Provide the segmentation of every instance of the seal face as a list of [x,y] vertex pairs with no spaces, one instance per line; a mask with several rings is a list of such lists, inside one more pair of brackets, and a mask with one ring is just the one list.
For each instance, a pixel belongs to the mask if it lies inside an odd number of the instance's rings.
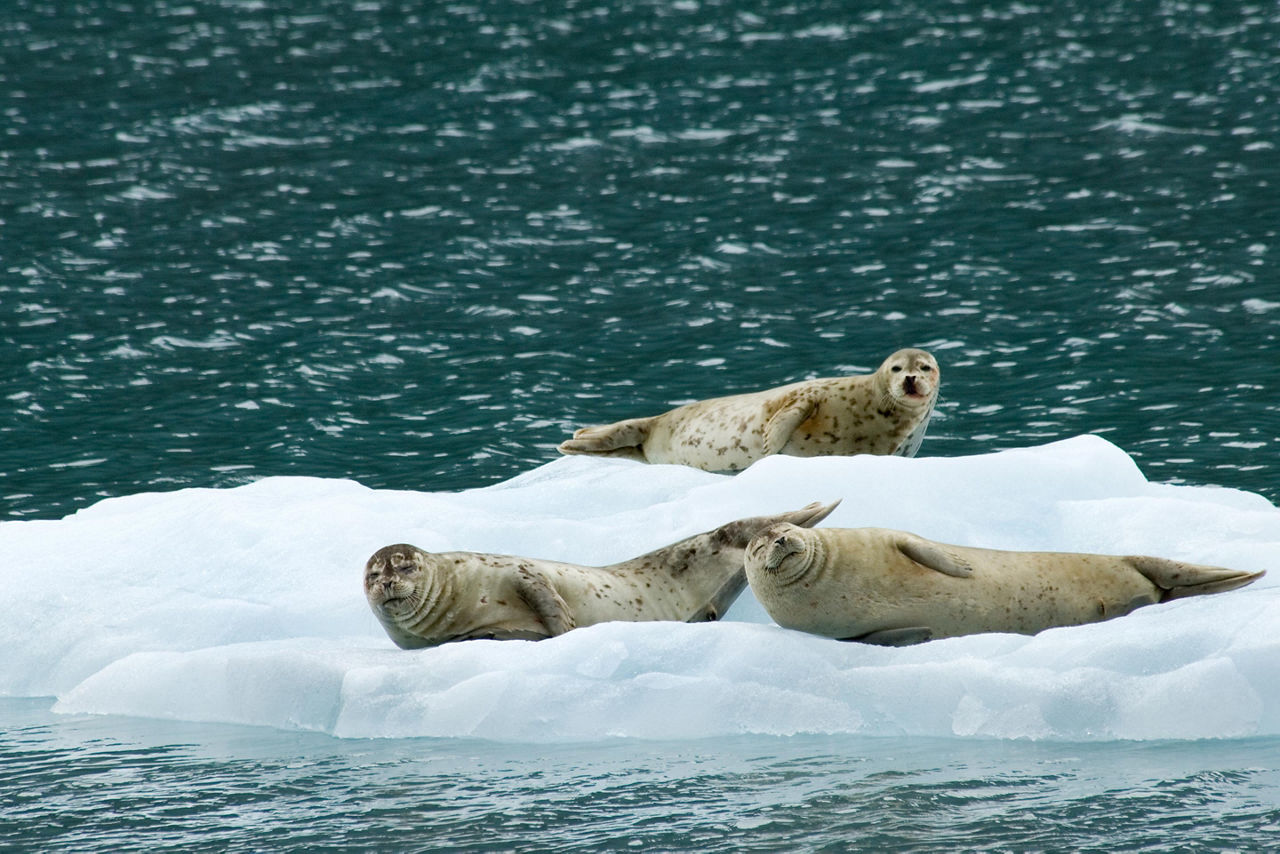
[[1222,592],[1246,585],[1265,574],[1185,563],[1151,556],[1121,556],[1075,553],[1005,551],[945,545],[902,531],[874,528],[808,530],[783,523],[764,530],[748,545],[745,558],[746,575],[758,600],[778,625],[833,638],[887,645],[907,645],[932,639],[987,632],[1034,634],[1051,627],[1085,624],[1125,615],[1139,607],[1188,596]]
[[825,518],[837,505],[814,503],[798,510],[776,515],[737,520],[625,562],[603,567],[591,567],[523,557],[467,552],[429,553],[405,543],[381,547],[366,563],[363,583],[368,603],[391,639],[402,648],[416,648],[469,639],[541,639],[560,635],[576,627],[614,620],[648,621],[653,620],[703,621],[719,619],[746,586],[743,558],[747,544],[761,531],[783,521],[801,530]]
[[711,471],[738,471],[769,454],[805,456],[868,454],[914,456],[920,447],[939,391],[940,372],[936,359],[924,349],[904,349],[891,354],[873,374],[808,380],[763,391],[698,401],[652,417],[631,419],[604,426],[582,428],[558,447],[562,453],[624,457],[654,463],[677,463]]

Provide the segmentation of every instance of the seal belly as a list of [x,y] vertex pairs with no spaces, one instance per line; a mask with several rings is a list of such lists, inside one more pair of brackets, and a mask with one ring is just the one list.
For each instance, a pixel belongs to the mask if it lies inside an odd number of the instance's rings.
[[739,471],[763,456],[761,439],[765,416],[764,402],[759,392],[697,402],[675,409],[656,418],[643,445],[644,456],[648,462],[682,464],[710,471]]
[[859,454],[892,455],[905,444],[915,422],[907,420],[905,413],[896,412],[890,417],[876,412],[836,406],[830,402],[823,402],[816,414],[800,424],[780,453],[796,456],[850,456]]
[[613,621],[679,620],[678,609],[669,607],[670,590],[659,596],[659,591],[645,588],[645,580],[630,574],[612,571],[608,568],[586,568],[571,565],[560,572],[555,582],[565,600],[573,604],[573,614],[578,627]]
[[974,567],[972,578],[954,586],[958,601],[940,602],[934,626],[936,637],[970,634],[979,631],[1034,634],[1048,627],[1078,625],[1119,617],[1141,606],[1161,601],[1160,591],[1154,584],[1124,563],[1121,558],[1103,555],[1042,552],[1020,552],[948,547]]

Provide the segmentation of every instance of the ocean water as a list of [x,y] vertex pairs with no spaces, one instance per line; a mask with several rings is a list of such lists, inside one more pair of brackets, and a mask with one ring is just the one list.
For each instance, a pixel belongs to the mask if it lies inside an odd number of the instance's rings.
[[[9,521],[0,526],[0,749],[0,843],[13,848],[311,850],[322,842],[345,848],[512,850],[883,850],[887,848],[1031,850],[1266,850],[1280,840],[1280,572],[1280,510],[1256,492],[1151,482],[1118,446],[1088,435],[1041,446],[956,457],[770,458],[735,476],[616,460],[561,458],[490,487],[455,492],[373,489],[348,479],[275,476],[237,487],[144,492],[104,500],[59,520]],[[388,641],[360,595],[363,559],[394,538],[445,551],[465,547],[605,565],[726,520],[843,495],[827,524],[906,527],[941,540],[1016,548],[1152,553],[1272,572],[1244,590],[1150,606],[1118,620],[1024,636],[989,634],[892,649],[833,641],[775,627],[748,590],[718,623],[605,623],[542,642],[471,641],[407,653]]]
[[613,742],[539,749],[481,741],[354,741],[242,728],[79,718],[54,721],[27,703],[0,701],[11,727],[0,757],[25,769],[6,798],[4,836],[8,849],[195,850],[689,850],[712,851],[845,850],[1216,850],[1262,850],[1280,834],[1275,794],[1280,785],[1267,741],[1079,744],[1066,747],[1008,741],[867,740],[856,743],[817,735],[790,739],[722,738],[691,742]]
[[[478,3],[12,0],[0,14],[0,627],[0,848],[183,848],[737,849],[1260,850],[1280,834],[1279,608],[1280,212],[1280,10],[1264,2],[740,4],[736,2]],[[834,525],[884,524],[967,545],[1152,553],[1273,572],[1246,590],[1144,610],[1120,621],[1024,638],[989,636],[887,651],[830,643],[773,628],[749,594],[720,625],[596,627],[540,644],[465,644],[411,655],[390,647],[358,590],[363,558],[392,540],[605,564],[741,516],[843,497]],[[693,399],[871,368],[902,345],[930,348],[943,367],[940,404],[916,460],[769,460],[737,477],[557,456],[554,446],[577,426],[650,413]]]

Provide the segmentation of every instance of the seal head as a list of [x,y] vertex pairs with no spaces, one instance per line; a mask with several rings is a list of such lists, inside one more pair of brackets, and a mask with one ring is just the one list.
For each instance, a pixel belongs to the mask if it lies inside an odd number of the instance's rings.
[[762,573],[768,575],[773,583],[784,586],[799,581],[809,568],[817,543],[806,539],[799,534],[801,529],[788,523],[778,523],[761,532],[747,547],[746,562]]
[[940,372],[936,359],[929,352],[919,349],[903,349],[889,356],[876,372],[877,378],[882,381],[885,397],[881,400],[890,405],[916,409],[933,405],[939,388]]
[[390,614],[412,610],[421,600],[417,578],[422,572],[422,553],[413,546],[406,544],[396,544],[382,548],[371,557],[366,565],[365,587],[368,600],[376,611]]

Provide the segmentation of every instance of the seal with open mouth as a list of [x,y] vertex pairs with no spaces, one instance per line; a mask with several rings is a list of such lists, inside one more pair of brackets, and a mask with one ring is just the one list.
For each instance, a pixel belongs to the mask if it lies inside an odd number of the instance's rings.
[[914,456],[921,444],[939,391],[940,371],[934,356],[921,349],[902,349],[889,356],[874,374],[807,380],[763,391],[697,401],[656,416],[621,421],[610,425],[582,428],[558,447],[562,453],[621,457],[653,463],[676,463],[711,471],[737,471],[770,454],[809,456],[866,454]]

